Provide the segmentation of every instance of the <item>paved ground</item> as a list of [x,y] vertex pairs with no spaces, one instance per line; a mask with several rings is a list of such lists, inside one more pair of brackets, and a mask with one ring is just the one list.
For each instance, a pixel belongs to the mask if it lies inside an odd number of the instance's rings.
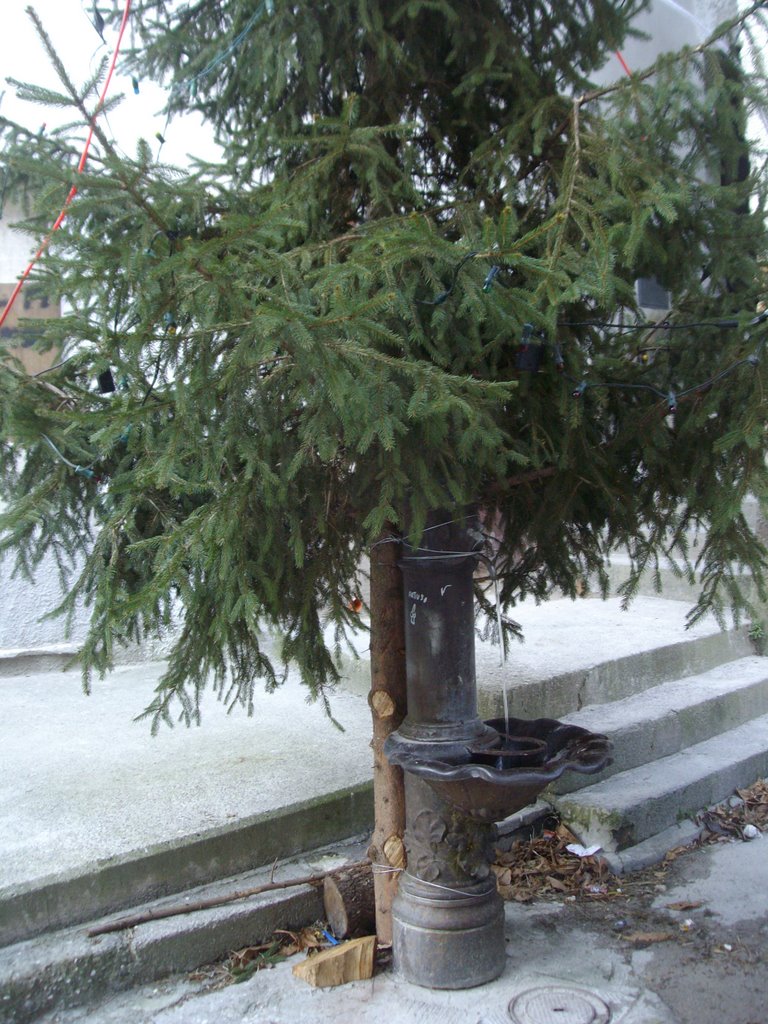
[[[333,698],[333,713],[347,731],[339,733],[317,705],[308,705],[297,681],[258,702],[253,719],[238,711],[229,717],[215,700],[204,701],[202,729],[165,731],[152,739],[147,723],[132,721],[149,701],[163,667],[155,664],[120,668],[85,698],[76,672],[0,677],[4,713],[0,729],[0,904],[12,929],[14,909],[29,904],[30,935],[45,929],[56,898],[65,922],[90,920],[83,898],[102,899],[89,883],[95,879],[118,881],[129,894],[146,875],[148,895],[183,889],[183,865],[198,869],[195,851],[203,845],[209,853],[204,871],[188,885],[243,871],[288,853],[299,821],[314,802],[330,820],[328,796],[366,786],[370,778],[370,714],[363,694],[341,691]],[[333,1019],[341,1023],[508,1024],[510,1002],[528,990],[548,985],[577,987],[606,1002],[614,1021],[634,1024],[766,1024],[768,1000],[768,837],[702,851],[676,861],[666,891],[630,904],[553,903],[507,907],[508,964],[503,977],[491,985],[465,993],[433,993],[407,985],[386,969],[369,982],[322,993],[293,980],[290,961],[247,982],[214,991],[180,976],[147,988],[134,988],[96,1008],[63,1011],[46,1018],[44,1023],[143,1024],[308,1024]],[[503,673],[514,681],[582,668],[682,639],[685,605],[644,598],[625,616],[614,602],[562,602],[518,611],[527,638]],[[638,930],[673,930],[675,939],[637,949],[613,926],[634,914]],[[676,886],[701,907],[690,912],[696,928],[679,931],[679,915],[663,906],[675,899]],[[32,980],[44,940],[30,938],[18,954]],[[581,1019],[572,1015],[558,1024],[600,1024],[599,1016]],[[478,675],[496,652],[481,651]],[[715,624],[701,623],[693,636],[714,632]],[[528,1014],[518,1024],[551,1024]],[[336,801],[334,829],[347,805]],[[0,1022],[14,1024],[4,1013],[0,980]],[[272,846],[255,851],[256,835]],[[589,628],[578,620],[589,604]],[[295,818],[271,819],[296,807]],[[577,1004],[575,1012],[586,1013],[590,1003]],[[67,972],[66,952],[56,962]],[[111,869],[128,867],[119,878]],[[166,873],[158,885],[160,861]]]
[[[666,873],[644,875],[642,884],[626,880],[627,894],[604,903],[566,902],[507,905],[507,967],[496,982],[465,992],[431,992],[401,981],[387,968],[370,980],[326,990],[314,990],[292,976],[293,958],[244,982],[217,989],[181,976],[121,994],[94,1007],[51,1014],[41,1024],[319,1024],[508,1024],[601,1024],[600,1006],[607,1008],[612,1024],[765,1024],[768,1014],[768,837],[707,847],[679,857]],[[549,999],[557,997],[548,1015],[535,998]],[[649,941],[631,941],[639,932],[650,936]]]

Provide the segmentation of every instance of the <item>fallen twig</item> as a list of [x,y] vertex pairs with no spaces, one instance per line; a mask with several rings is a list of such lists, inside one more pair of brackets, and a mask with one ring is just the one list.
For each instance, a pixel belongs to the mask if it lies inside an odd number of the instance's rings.
[[[322,883],[327,875],[333,874],[333,870],[280,881],[271,881],[256,887],[216,897],[140,912],[90,929],[87,933],[88,938],[124,930],[143,924],[162,919],[217,907],[270,891],[302,885],[317,885]],[[362,861],[352,865],[344,865],[345,870],[368,862]]]

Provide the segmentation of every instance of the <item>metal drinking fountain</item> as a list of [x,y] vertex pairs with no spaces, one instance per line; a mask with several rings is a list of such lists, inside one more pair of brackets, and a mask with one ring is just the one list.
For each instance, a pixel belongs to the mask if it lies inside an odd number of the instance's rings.
[[606,737],[550,719],[522,720],[509,717],[483,722],[478,717],[475,673],[473,575],[483,543],[483,537],[465,525],[452,523],[427,529],[418,547],[407,548],[401,563],[405,596],[407,685],[407,717],[384,745],[388,759],[405,770],[407,870],[402,874],[393,909],[393,951],[396,971],[404,978],[422,986],[444,989],[470,988],[500,975],[505,963],[504,913],[491,868],[496,822],[533,801],[544,788],[567,769],[593,774],[610,762],[611,745]]

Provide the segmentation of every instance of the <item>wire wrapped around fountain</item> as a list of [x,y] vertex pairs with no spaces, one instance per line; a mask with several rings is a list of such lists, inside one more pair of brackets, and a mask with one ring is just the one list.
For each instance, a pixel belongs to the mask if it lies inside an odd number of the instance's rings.
[[424,780],[451,805],[472,819],[488,822],[500,820],[534,801],[543,790],[566,770],[587,774],[596,773],[611,763],[612,744],[606,736],[572,725],[548,718],[529,720],[513,718],[487,720],[486,725],[496,732],[498,739],[489,746],[446,749],[438,753],[433,746],[428,751],[425,745],[402,739],[394,732],[387,741],[386,752],[390,761]]

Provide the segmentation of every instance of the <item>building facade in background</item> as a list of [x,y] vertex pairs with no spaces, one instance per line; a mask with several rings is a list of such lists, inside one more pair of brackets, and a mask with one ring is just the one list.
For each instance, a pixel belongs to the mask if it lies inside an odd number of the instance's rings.
[[[34,374],[46,369],[52,365],[58,355],[54,352],[40,353],[33,348],[36,337],[33,321],[61,316],[61,303],[53,303],[46,300],[33,299],[22,289],[0,331],[0,342],[3,352],[8,351],[22,362],[28,373]],[[19,276],[29,262],[34,250],[35,240],[11,226],[23,216],[18,209],[7,202],[0,213],[0,312],[4,310],[15,288]]]

